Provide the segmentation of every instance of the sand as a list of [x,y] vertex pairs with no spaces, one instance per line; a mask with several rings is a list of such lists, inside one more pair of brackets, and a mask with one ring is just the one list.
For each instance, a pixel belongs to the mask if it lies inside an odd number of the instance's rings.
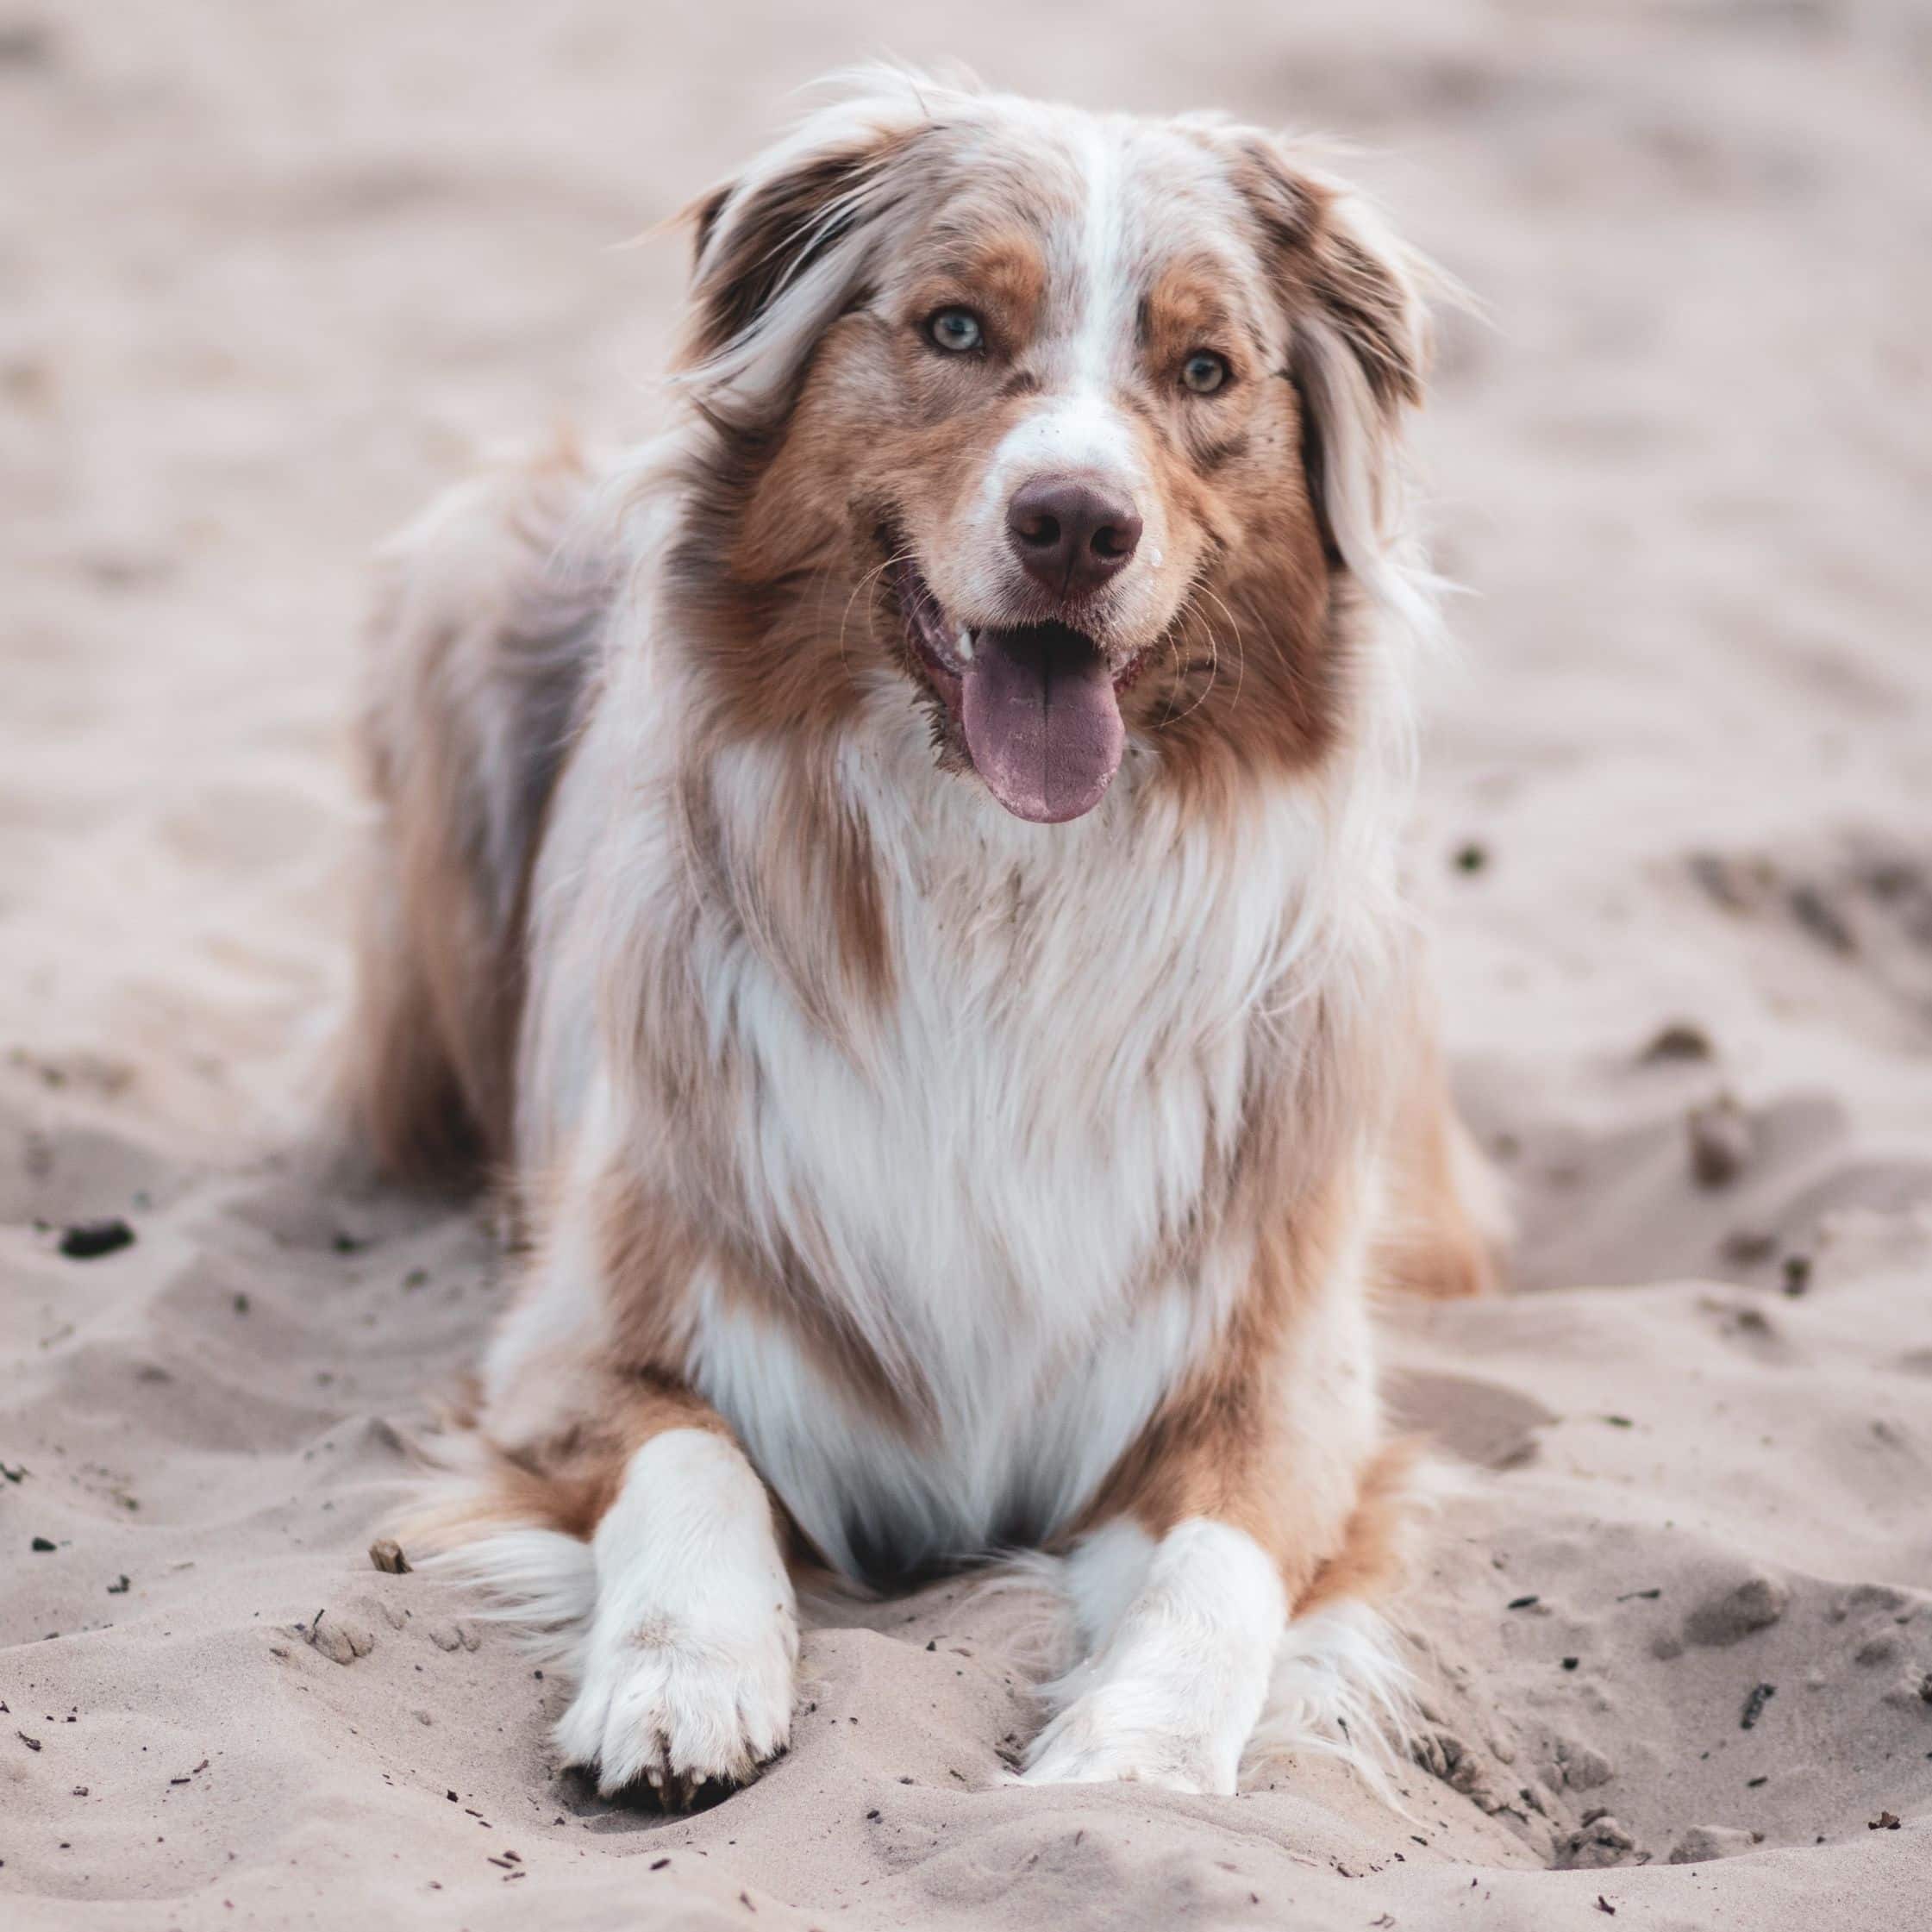
[[[1729,3],[1270,6],[785,9],[333,0],[321,6],[9,0],[0,20],[0,1919],[9,1927],[1911,1927],[1932,1911],[1932,653],[1925,647],[1932,36],[1911,4]],[[1432,1714],[1398,1813],[1313,1758],[1228,1801],[1003,1782],[1031,1717],[1002,1607],[952,1585],[816,1630],[794,1748],[754,1789],[690,1820],[611,1810],[560,1777],[546,1738],[560,1687],[444,1587],[372,1568],[366,1546],[407,1480],[403,1435],[475,1348],[503,1292],[485,1228],[463,1206],[331,1192],[295,1156],[343,979],[355,805],[344,746],[366,552],[483,445],[567,419],[608,440],[647,427],[683,262],[675,242],[620,249],[760,140],[796,81],[882,46],[1098,103],[1198,105],[1357,136],[1363,174],[1491,310],[1450,325],[1424,445],[1465,660],[1436,676],[1416,873],[1435,919],[1458,1084],[1515,1189],[1524,1241],[1508,1297],[1391,1318],[1392,1392],[1461,1473],[1413,1604]],[[69,1224],[123,1216],[134,1243],[88,1260],[59,1252]]]

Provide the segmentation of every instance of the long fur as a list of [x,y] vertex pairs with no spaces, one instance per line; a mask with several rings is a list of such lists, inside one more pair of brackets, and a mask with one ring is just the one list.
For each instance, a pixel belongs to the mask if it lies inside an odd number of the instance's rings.
[[[873,1580],[1029,1541],[1060,1552],[1085,1645],[1029,1773],[1229,1787],[1249,1736],[1342,1750],[1368,1771],[1404,1707],[1404,1670],[1376,1609],[1403,1574],[1414,1497],[1375,1405],[1369,1304],[1382,1287],[1471,1293],[1491,1279],[1499,1215],[1447,1096],[1394,851],[1413,776],[1415,654],[1435,633],[1435,593],[1409,516],[1401,423],[1422,390],[1427,272],[1367,208],[1290,144],[1208,117],[1164,124],[1093,117],[887,70],[866,74],[700,203],[678,422],[644,451],[601,466],[556,451],[458,491],[397,546],[378,635],[367,739],[378,807],[350,1109],[389,1165],[416,1172],[479,1159],[504,1169],[529,1258],[483,1366],[481,1404],[417,1530],[441,1563],[550,1636],[582,1681],[560,1736],[666,1791],[747,1772],[784,1734],[770,1686],[797,1647],[793,1603],[755,1603],[785,1548]],[[1072,625],[1106,665],[1129,749],[1110,790],[1078,822],[1043,827],[1006,816],[976,776],[960,665],[935,660],[914,616],[940,610],[942,647],[1048,621]],[[1145,518],[1141,546],[1104,587],[1047,603],[1015,573],[1004,506],[1017,484],[1053,465],[1129,493]],[[938,357],[921,316],[968,295],[985,306],[985,361]],[[1228,397],[1186,400],[1173,363],[1210,335],[1231,372]],[[722,1617],[649,1669],[628,1657],[626,1619],[664,1629]],[[760,1685],[756,1737],[714,1721],[735,1670]],[[697,1551],[750,1596],[706,1593]],[[699,1471],[689,1507],[651,1485]]]

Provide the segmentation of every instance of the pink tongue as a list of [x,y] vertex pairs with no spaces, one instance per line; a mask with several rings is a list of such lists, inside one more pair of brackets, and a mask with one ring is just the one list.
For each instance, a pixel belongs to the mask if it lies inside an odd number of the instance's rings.
[[1023,820],[1058,823],[1080,816],[1097,805],[1118,768],[1125,734],[1112,679],[1104,660],[1086,639],[1061,625],[1047,624],[1021,630],[981,632],[963,680],[961,716],[968,748],[978,772],[1003,806]]

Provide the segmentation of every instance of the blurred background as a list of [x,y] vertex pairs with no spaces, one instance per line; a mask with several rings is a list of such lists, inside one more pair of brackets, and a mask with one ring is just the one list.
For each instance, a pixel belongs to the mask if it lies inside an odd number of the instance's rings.
[[682,235],[646,235],[797,111],[793,90],[823,71],[878,54],[966,64],[992,84],[1128,109],[1204,107],[1355,142],[1354,171],[1485,304],[1487,319],[1446,318],[1434,405],[1418,427],[1441,567],[1467,588],[1453,613],[1463,656],[1436,678],[1416,876],[1441,925],[1450,1039],[1491,1144],[1530,1172],[1529,1279],[1720,1266],[1738,1205],[1659,1221],[1646,1207],[1664,1173],[1680,1180],[1682,1107],[1709,1095],[1710,1055],[1633,1073],[1658,1027],[1688,1016],[1755,1106],[1780,1179],[1764,1216],[1796,1228],[1828,1169],[1836,1200],[1922,1191],[1932,1016],[1932,894],[1928,894],[1927,314],[1932,308],[1932,16],[1904,0],[1352,0],[1348,6],[1015,3],[944,8],[427,0],[4,0],[0,12],[0,1021],[12,1091],[93,1095],[185,1146],[244,1147],[307,1105],[315,1037],[342,984],[353,791],[345,747],[367,552],[482,447],[568,421],[597,442],[647,428],[686,261]]

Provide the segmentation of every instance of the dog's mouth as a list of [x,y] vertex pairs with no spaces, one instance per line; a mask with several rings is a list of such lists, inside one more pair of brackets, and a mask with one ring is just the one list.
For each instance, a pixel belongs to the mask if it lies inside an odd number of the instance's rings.
[[916,566],[902,558],[891,566],[891,578],[912,648],[946,706],[957,719],[973,768],[1000,804],[1023,821],[1054,824],[1080,817],[1097,806],[1118,769],[1126,740],[1118,697],[1144,658],[1144,652],[1116,669],[1094,639],[1061,621],[974,629],[951,622]]

